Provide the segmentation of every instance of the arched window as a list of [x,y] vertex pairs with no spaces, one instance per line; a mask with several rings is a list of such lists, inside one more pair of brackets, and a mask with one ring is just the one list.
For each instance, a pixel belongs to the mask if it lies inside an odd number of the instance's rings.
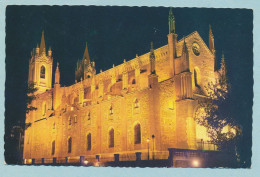
[[138,99],[135,99],[134,104],[134,108],[138,108],[139,107],[139,103]]
[[77,123],[77,115],[75,115],[74,118],[74,123]]
[[77,104],[79,102],[79,98],[77,97],[75,97],[74,100],[74,104]]
[[53,129],[57,128],[56,127],[55,121],[53,124]]
[[169,109],[172,110],[174,109],[174,102],[171,100],[169,100],[168,103]]
[[55,141],[52,141],[52,155],[56,154],[55,153]]
[[40,78],[46,79],[45,78],[45,67],[43,66],[41,66],[40,74]]
[[72,125],[72,121],[70,115],[68,119],[68,124],[71,125]]
[[194,80],[195,86],[199,86],[200,84],[200,71],[198,67],[195,67],[194,70]]
[[46,114],[46,102],[43,102],[42,107],[42,115],[45,116]]
[[194,78],[195,86],[198,86],[198,80],[197,76],[197,72],[194,68]]
[[114,146],[114,129],[112,128],[109,132],[109,148],[115,147]]
[[91,150],[91,134],[90,132],[87,136],[87,149],[88,151]]
[[135,125],[134,130],[134,141],[135,139],[134,143],[137,144],[141,144],[141,128],[139,123]]
[[134,78],[132,81],[132,84],[136,84],[136,82]]
[[91,119],[90,112],[88,114],[88,120],[90,120]]
[[68,153],[71,153],[72,151],[72,139],[73,138],[69,137],[68,142]]
[[109,112],[111,114],[113,114],[113,108],[111,104]]

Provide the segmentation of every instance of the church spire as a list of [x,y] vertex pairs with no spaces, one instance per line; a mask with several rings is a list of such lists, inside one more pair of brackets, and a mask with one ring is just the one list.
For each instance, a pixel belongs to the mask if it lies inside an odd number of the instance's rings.
[[188,54],[188,49],[186,44],[185,37],[183,37],[184,42],[183,43],[183,48],[182,52],[186,54]]
[[217,71],[217,66],[216,57],[216,53],[214,43],[214,36],[212,30],[211,25],[209,25],[209,48],[212,53],[214,56],[214,62],[215,60],[214,67],[214,71]]
[[[87,41],[86,43],[86,47],[84,52],[83,59],[85,64],[89,65],[90,63],[90,59],[88,50]],[[86,59],[86,63],[85,62]]]
[[44,31],[42,31],[42,35],[41,40],[39,54],[40,52],[40,56],[44,51],[44,55],[46,55],[45,51],[46,52],[45,40],[44,37]]
[[150,57],[150,70],[151,74],[155,74],[156,73],[155,68],[155,56],[153,46],[153,42],[151,42]]
[[209,47],[210,51],[214,54],[215,50],[214,43],[214,36],[212,30],[211,25],[209,25]]
[[175,20],[172,10],[172,8],[170,8],[169,15],[169,34],[174,33],[175,33]]
[[55,73],[55,84],[60,84],[60,74],[59,67],[59,63],[57,63],[57,65]]
[[185,37],[182,38],[184,39],[182,53],[183,60],[184,62],[183,61],[184,67],[184,71],[190,71],[190,69],[189,62],[190,64],[189,59],[189,54],[187,45],[185,39]]

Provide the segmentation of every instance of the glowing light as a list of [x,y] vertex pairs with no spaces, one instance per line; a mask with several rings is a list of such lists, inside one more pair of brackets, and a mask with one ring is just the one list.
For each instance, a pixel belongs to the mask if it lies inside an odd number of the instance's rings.
[[99,162],[95,162],[94,165],[95,167],[99,167],[99,165],[100,167]]
[[88,163],[87,159],[86,161],[85,159],[84,164],[87,165]]
[[150,139],[148,137],[146,141],[148,142],[146,143],[149,143]]
[[197,160],[193,160],[192,163],[193,166],[195,167],[199,167],[199,161]]

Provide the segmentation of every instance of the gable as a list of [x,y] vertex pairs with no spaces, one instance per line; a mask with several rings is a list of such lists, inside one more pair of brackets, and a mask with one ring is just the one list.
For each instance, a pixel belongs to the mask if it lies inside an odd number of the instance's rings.
[[[189,54],[193,54],[192,49],[192,45],[194,42],[198,43],[200,47],[200,51],[206,52],[205,56],[206,55],[209,55],[213,57],[214,57],[214,56],[207,46],[204,41],[201,37],[197,31],[194,32],[185,37],[185,41],[187,45]],[[178,41],[176,49],[177,51],[177,57],[179,57],[183,54],[182,53],[184,38],[183,37],[182,39]]]

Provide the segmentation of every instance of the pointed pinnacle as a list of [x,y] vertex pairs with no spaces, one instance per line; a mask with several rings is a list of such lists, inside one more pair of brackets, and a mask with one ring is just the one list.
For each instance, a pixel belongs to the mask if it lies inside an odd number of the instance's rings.
[[210,34],[213,38],[213,34],[211,25],[209,23],[209,36]]
[[172,8],[173,7],[170,7],[169,14],[169,15],[173,15]]

